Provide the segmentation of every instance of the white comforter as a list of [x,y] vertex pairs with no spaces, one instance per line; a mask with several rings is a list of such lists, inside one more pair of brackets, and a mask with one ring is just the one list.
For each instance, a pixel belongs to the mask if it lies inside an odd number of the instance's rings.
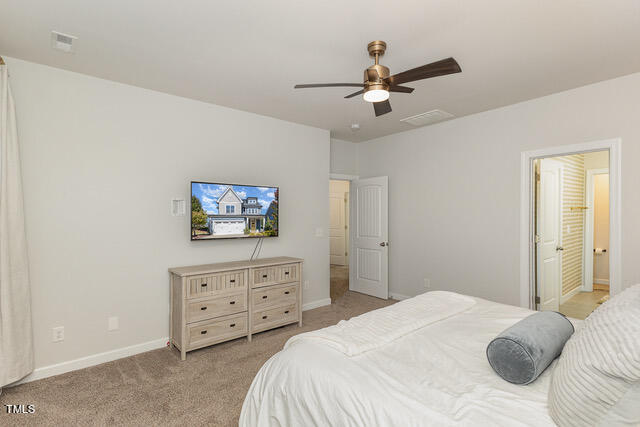
[[[551,372],[555,362],[532,384],[523,386],[507,383],[494,373],[487,361],[485,351],[487,345],[499,332],[534,312],[529,310],[445,292],[432,292],[350,320],[357,328],[350,328],[348,322],[291,338],[283,350],[267,361],[256,376],[246,397],[240,418],[240,426],[303,426],[320,425],[343,426],[494,425],[523,426],[545,426],[554,425],[547,412],[547,396]],[[423,313],[414,309],[417,305],[424,305]],[[359,328],[363,328],[363,334],[356,333]]]

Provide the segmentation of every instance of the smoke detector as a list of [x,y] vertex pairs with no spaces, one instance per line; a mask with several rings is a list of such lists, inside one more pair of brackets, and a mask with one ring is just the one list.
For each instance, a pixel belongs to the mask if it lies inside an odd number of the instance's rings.
[[73,45],[75,40],[77,40],[77,37],[55,31],[51,31],[51,38],[52,48],[58,50],[62,51],[66,53],[74,53],[74,49]]
[[432,124],[450,119],[454,117],[454,115],[445,111],[436,109],[423,113],[413,116],[402,119],[400,121],[410,124],[414,126],[423,126]]
[[350,127],[352,132],[355,132],[360,130],[360,124],[358,123],[352,123]]

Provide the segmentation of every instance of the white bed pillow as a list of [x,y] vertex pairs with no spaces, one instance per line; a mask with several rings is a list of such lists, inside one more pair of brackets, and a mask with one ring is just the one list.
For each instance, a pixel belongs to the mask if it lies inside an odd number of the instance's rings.
[[583,326],[568,341],[553,373],[548,399],[550,415],[559,426],[578,426],[599,425],[603,426],[632,425],[640,425],[640,285],[635,285],[616,296],[596,309],[585,321]]

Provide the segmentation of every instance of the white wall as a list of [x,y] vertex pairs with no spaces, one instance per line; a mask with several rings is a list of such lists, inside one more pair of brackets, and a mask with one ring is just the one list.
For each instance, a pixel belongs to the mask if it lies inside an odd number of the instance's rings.
[[[265,240],[262,256],[290,255],[305,258],[304,277],[311,285],[303,291],[305,304],[329,298],[328,237],[315,237],[316,228],[328,229],[329,132],[322,130],[94,78],[23,61],[7,58],[17,113],[22,156],[26,219],[32,290],[36,367],[40,367],[166,337],[168,333],[168,267],[249,258],[256,240],[189,242],[189,217],[170,217],[170,198],[179,197],[190,200],[189,180],[280,186],[280,237]],[[51,343],[51,327],[64,325],[67,334],[63,343]],[[119,316],[121,330],[107,333],[107,317]]]
[[623,77],[479,114],[358,144],[359,176],[389,175],[390,259],[390,291],[398,294],[413,295],[423,292],[423,278],[430,278],[433,289],[448,289],[511,304],[519,304],[519,239],[520,155],[522,151],[620,137],[622,141],[622,271],[624,287],[640,282],[640,245],[640,222],[636,219],[640,204],[640,193],[637,188],[640,178],[640,126],[638,119],[640,108],[640,73]]
[[358,144],[346,141],[331,139],[330,144],[330,172],[336,174],[357,175],[358,167]]

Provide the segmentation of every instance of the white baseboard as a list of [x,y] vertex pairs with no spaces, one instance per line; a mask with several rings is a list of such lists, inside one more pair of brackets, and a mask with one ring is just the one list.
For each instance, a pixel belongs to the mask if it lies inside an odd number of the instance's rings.
[[[72,360],[38,368],[32,373],[21,380],[10,385],[13,386],[81,369],[93,366],[145,352],[165,347],[169,339],[167,336],[156,340],[117,349]],[[303,305],[303,311],[314,309],[331,304],[331,299],[327,298],[307,303]]]
[[579,286],[570,291],[566,294],[562,295],[560,299],[560,304],[563,304],[571,298],[577,294],[582,291],[582,286]]
[[390,292],[389,295],[390,298],[396,300],[403,300],[407,299],[412,298],[412,297],[396,293]]
[[600,279],[594,278],[593,281],[594,284],[605,285],[609,285],[609,279]]
[[303,305],[302,310],[305,311],[321,307],[326,306],[331,304],[331,300],[330,298],[326,298],[320,300],[314,301],[304,304]]
[[76,359],[52,365],[36,368],[34,372],[17,382],[10,385],[13,386],[45,378],[97,365],[130,356],[164,347],[170,338],[164,337],[156,340],[117,349]]

